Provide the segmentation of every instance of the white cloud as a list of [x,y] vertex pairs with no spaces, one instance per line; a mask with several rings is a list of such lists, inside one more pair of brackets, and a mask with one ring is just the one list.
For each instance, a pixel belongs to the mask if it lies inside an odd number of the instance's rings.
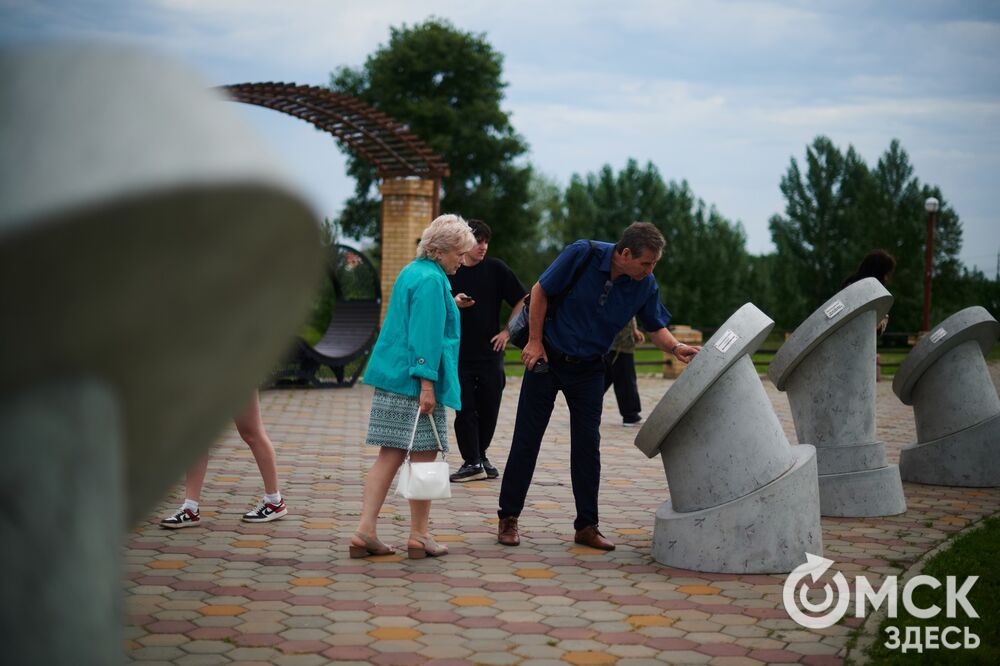
[[[535,167],[565,183],[571,174],[594,172],[606,163],[619,169],[629,157],[655,163],[667,179],[688,180],[696,195],[717,206],[723,215],[746,222],[751,252],[769,249],[766,219],[783,207],[778,184],[792,157],[800,158],[816,135],[826,135],[843,149],[852,144],[872,166],[894,138],[901,140],[921,181],[938,184],[961,215],[966,232],[966,255],[1000,251],[1000,228],[992,214],[1000,151],[1000,8],[989,3],[909,2],[903,0],[819,2],[784,0],[562,0],[492,3],[451,0],[132,0],[59,0],[28,2],[0,0],[0,39],[8,43],[42,35],[131,41],[167,52],[196,66],[213,83],[271,80],[324,85],[337,66],[359,67],[376,48],[388,42],[390,27],[418,23],[433,15],[444,18],[461,30],[481,34],[504,57],[505,101],[517,131],[529,142]],[[267,113],[255,121],[301,170],[322,211],[331,215],[352,189],[348,179],[328,176],[341,163],[334,144],[302,122]]]

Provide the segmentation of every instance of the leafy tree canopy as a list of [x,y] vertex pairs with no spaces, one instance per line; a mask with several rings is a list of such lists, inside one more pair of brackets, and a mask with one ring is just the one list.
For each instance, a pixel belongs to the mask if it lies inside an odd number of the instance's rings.
[[[804,172],[794,157],[779,186],[786,199],[785,216],[773,216],[769,224],[778,255],[772,268],[774,290],[773,315],[780,326],[793,327],[833,294],[870,249],[883,248],[895,256],[898,264],[890,286],[895,298],[892,326],[898,330],[918,330],[921,320],[926,218],[924,199],[934,196],[942,203],[935,220],[934,257],[934,284],[950,285],[965,278],[958,257],[962,243],[960,219],[937,187],[924,185],[913,175],[914,169],[897,139],[893,140],[873,170],[866,165],[851,146],[844,154],[826,137],[820,136],[807,148]],[[936,321],[969,304],[957,297],[958,291],[952,290],[934,295],[932,320]]]
[[664,254],[655,271],[666,303],[675,316],[675,322],[713,329],[723,323],[734,310],[750,299],[751,265],[745,247],[745,233],[740,225],[731,223],[693,194],[686,182],[665,182],[657,168],[651,162],[641,169],[634,159],[616,174],[607,164],[599,172],[582,177],[574,175],[565,194],[565,205],[562,217],[552,224],[551,232],[561,245],[583,237],[616,242],[625,228],[634,221],[650,221],[661,230],[666,240]]
[[[494,230],[492,253],[503,256],[513,253],[518,244],[534,238],[535,228],[528,207],[531,167],[517,163],[527,150],[526,142],[513,130],[508,113],[500,108],[506,84],[502,81],[502,58],[482,36],[458,30],[445,20],[431,19],[412,27],[391,28],[389,43],[378,48],[360,69],[338,68],[331,77],[330,89],[357,97],[406,125],[449,163],[451,175],[443,180],[442,212],[455,212],[467,218],[484,219]],[[354,238],[379,236],[379,196],[374,168],[344,146],[348,156],[348,173],[357,180],[355,192],[337,221],[346,234]]]

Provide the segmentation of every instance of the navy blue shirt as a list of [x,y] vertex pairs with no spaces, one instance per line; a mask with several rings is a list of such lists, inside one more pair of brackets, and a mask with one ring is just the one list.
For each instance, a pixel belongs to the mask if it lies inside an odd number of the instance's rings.
[[587,258],[591,250],[588,240],[578,240],[566,247],[540,277],[539,282],[549,298],[562,296],[581,261],[588,260],[588,265],[573,288],[559,304],[555,318],[546,321],[545,334],[548,341],[561,353],[582,358],[592,358],[601,356],[608,352],[617,333],[628,324],[633,315],[638,317],[647,331],[652,332],[668,326],[672,314],[660,303],[658,286],[652,274],[638,281],[624,274],[611,282],[610,275],[614,244],[594,241],[594,255]]

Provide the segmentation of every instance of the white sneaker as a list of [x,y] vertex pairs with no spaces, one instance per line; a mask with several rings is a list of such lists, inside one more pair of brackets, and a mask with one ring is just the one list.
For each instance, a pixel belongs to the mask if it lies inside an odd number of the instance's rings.
[[191,511],[190,509],[181,507],[178,512],[171,516],[164,518],[160,521],[160,526],[164,528],[173,529],[191,527],[200,524],[200,511]]
[[283,498],[276,505],[262,501],[255,509],[245,514],[241,519],[246,522],[261,523],[268,522],[279,519],[287,514],[287,507]]

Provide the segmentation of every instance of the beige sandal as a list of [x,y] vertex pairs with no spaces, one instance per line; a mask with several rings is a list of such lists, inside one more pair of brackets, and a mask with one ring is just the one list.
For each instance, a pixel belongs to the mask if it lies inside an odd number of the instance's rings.
[[351,542],[349,549],[350,558],[355,559],[381,555],[390,555],[396,552],[394,548],[383,543],[376,537],[359,532],[355,532],[355,536],[359,539],[364,542],[363,545],[357,545]]
[[427,535],[422,537],[410,537],[409,541],[421,544],[420,546],[415,547],[407,543],[408,559],[422,559],[428,556],[435,557],[446,555],[448,552],[448,547],[438,544],[431,536]]

